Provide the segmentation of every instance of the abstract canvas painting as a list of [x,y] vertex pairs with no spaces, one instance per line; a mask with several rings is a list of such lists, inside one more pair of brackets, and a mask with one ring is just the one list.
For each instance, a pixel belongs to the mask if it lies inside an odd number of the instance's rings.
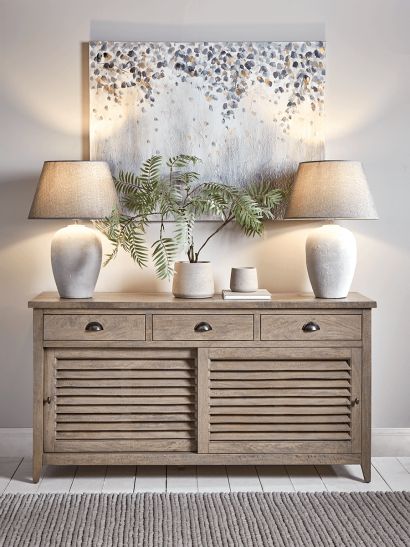
[[267,179],[275,186],[286,187],[290,185],[299,162],[324,158],[323,122],[325,73],[325,44],[321,42],[200,42],[193,43],[161,42],[90,42],[90,145],[91,159],[103,159],[109,162],[114,173],[120,170],[138,170],[143,161],[155,154],[168,157],[183,153],[198,156],[202,161],[199,168],[202,181],[218,181],[238,186]]

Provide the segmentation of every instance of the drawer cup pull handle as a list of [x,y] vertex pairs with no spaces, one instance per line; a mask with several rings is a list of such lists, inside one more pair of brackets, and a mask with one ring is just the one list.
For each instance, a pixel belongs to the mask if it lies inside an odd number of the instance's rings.
[[201,332],[199,333],[205,332],[212,331],[212,327],[209,323],[205,322],[198,322],[200,323],[196,324],[194,328],[195,332]]
[[85,331],[90,332],[98,332],[104,330],[102,325],[98,322],[91,322],[87,324],[85,328]]
[[303,324],[302,330],[305,332],[313,332],[318,331],[320,330],[320,326],[316,323],[312,321],[310,322],[309,322],[304,325]]

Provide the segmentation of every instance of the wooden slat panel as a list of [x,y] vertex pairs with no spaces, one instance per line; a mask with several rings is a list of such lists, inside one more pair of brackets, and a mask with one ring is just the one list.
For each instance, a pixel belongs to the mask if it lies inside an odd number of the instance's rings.
[[66,361],[67,360],[123,360],[127,361],[156,360],[164,360],[170,361],[181,360],[194,360],[196,355],[195,349],[191,348],[176,347],[172,349],[172,354],[171,356],[169,348],[145,347],[138,344],[133,345],[132,342],[124,341],[123,346],[113,342],[102,347],[90,344],[97,344],[88,341],[87,346],[79,349],[69,342],[64,343],[63,347],[59,347],[55,351],[57,359]]
[[69,413],[80,414],[88,414],[92,413],[101,414],[109,414],[140,413],[144,414],[151,413],[179,413],[192,412],[194,405],[192,404],[188,405],[157,405],[159,406],[151,405],[123,405],[116,404],[108,406],[91,405],[77,406],[61,405],[57,407],[57,413],[61,413],[65,414]]
[[325,414],[321,415],[258,415],[215,415],[211,416],[211,429],[214,424],[225,424],[229,427],[229,424],[248,424],[252,427],[258,424],[291,424],[300,423],[298,424],[313,423],[317,424],[326,423],[350,423],[350,415],[346,414],[334,415]]
[[165,377],[168,378],[193,378],[193,371],[189,370],[172,370],[164,372],[164,370],[100,370],[96,371],[90,370],[57,370],[57,379],[63,378],[86,379],[94,378],[98,379],[103,378],[122,378],[127,379],[158,378],[160,379]]
[[233,454],[246,453],[250,454],[275,453],[285,454],[289,453],[294,454],[315,454],[319,453],[324,454],[338,453],[345,454],[351,452],[351,441],[287,441],[254,441],[250,442],[242,441],[230,441],[226,442],[216,441],[211,441],[209,447],[210,453]]
[[192,361],[187,359],[128,359],[84,359],[81,358],[77,359],[59,359],[58,366],[59,370],[72,369],[87,369],[100,370],[109,369],[132,370],[142,370],[147,369],[152,370],[156,369],[175,370],[190,370],[192,367]]
[[211,392],[211,398],[222,397],[229,397],[234,398],[239,397],[243,397],[245,401],[249,397],[267,397],[284,396],[299,397],[303,396],[312,397],[322,397],[326,396],[333,397],[339,396],[344,397],[349,397],[351,391],[347,389],[339,389],[335,388],[331,389],[327,389],[323,388],[319,389],[311,388],[306,389],[298,388],[285,388],[275,389],[271,388],[263,389],[247,389],[213,389]]
[[[58,440],[66,439],[91,440],[128,439],[192,439],[192,433],[189,431],[172,430],[164,431],[112,431],[57,431],[56,438]],[[115,446],[111,447],[115,450]]]
[[244,433],[236,432],[225,432],[221,433],[211,433],[211,442],[220,440],[223,441],[249,441],[253,440],[258,441],[293,440],[295,441],[308,440],[350,440],[350,434],[342,432],[280,432],[276,433],[272,432],[267,433],[263,432],[255,433],[248,432]]
[[58,398],[57,405],[136,405],[180,405],[193,403],[194,397],[181,396],[179,397],[158,397],[154,396],[140,397],[101,397],[97,396],[93,397],[69,396],[59,396]]
[[213,406],[210,410],[211,414],[225,414],[254,415],[259,415],[264,414],[273,415],[277,414],[282,415],[307,414],[305,415],[318,414],[322,415],[333,414],[350,414],[351,412],[350,406],[303,406],[299,407],[295,406],[291,407],[277,406],[257,406],[259,407],[251,406],[247,407],[241,406],[223,406],[217,407]]
[[112,440],[92,440],[88,441],[84,440],[57,440],[55,444],[55,452],[78,452],[82,453],[89,452],[105,452],[112,453],[114,448],[116,452],[164,452],[192,452],[196,449],[196,444],[193,440],[177,439],[172,439],[128,440],[118,439],[113,442]]
[[243,398],[240,403],[234,398],[212,398],[212,406],[228,406],[232,405],[237,406],[241,404],[245,406],[249,406],[253,405],[258,406],[279,406],[310,405],[314,406],[327,405],[346,405],[350,404],[350,400],[348,398],[338,397],[319,398],[295,397],[285,397],[253,398]]
[[209,364],[210,366],[208,351],[206,348],[198,348],[197,369],[196,403],[197,407],[197,447],[199,453],[208,453],[209,433],[209,410],[210,406],[209,375]]
[[138,452],[145,451],[190,451],[196,449],[196,369],[194,360],[180,359],[173,360],[163,359],[96,359],[57,359],[55,366],[57,379],[53,400],[56,404],[53,428],[55,436],[54,451],[81,452],[108,451],[113,453],[124,451]]
[[160,430],[185,431],[194,431],[194,422],[165,421],[161,422],[155,421],[151,423],[147,422],[139,422],[135,423],[129,422],[118,422],[108,421],[100,423],[88,422],[81,422],[57,423],[57,431],[111,431],[115,430],[122,431],[141,431]]
[[[260,372],[262,371],[254,372],[240,372],[240,378],[244,380],[278,380],[301,379],[314,379],[318,380],[329,379],[349,379],[351,374],[347,371],[305,371],[302,370],[298,371],[277,371]],[[217,372],[211,372],[211,381],[216,380],[238,380],[238,372],[230,371],[219,371]]]
[[168,378],[142,379],[106,379],[102,378],[84,379],[58,379],[56,383],[56,388],[67,387],[89,388],[98,387],[111,387],[115,388],[132,387],[193,387],[195,383],[194,377],[190,378],[184,378],[172,379]]
[[232,361],[226,360],[220,361],[211,361],[211,371],[260,371],[307,370],[348,370],[351,368],[347,360],[331,360],[327,361],[323,360],[319,361],[313,360],[289,361],[279,360],[275,361],[269,360],[238,360]]
[[308,431],[312,432],[325,431],[335,431],[350,432],[350,425],[347,423],[337,424],[339,423],[313,423],[309,424],[305,423],[294,424],[288,423],[277,424],[245,423],[236,423],[230,424],[225,423],[221,424],[211,424],[211,433],[222,432],[240,432],[244,431],[251,432],[261,431],[268,432],[277,432]]
[[273,388],[341,388],[350,389],[350,382],[347,380],[334,380],[330,379],[318,380],[299,380],[295,379],[285,380],[244,380],[215,380],[211,381],[211,389],[225,389],[238,388],[242,389]]
[[186,387],[171,387],[173,388],[161,387],[135,388],[117,387],[111,388],[107,387],[92,387],[87,388],[57,388],[56,391],[60,401],[63,396],[108,396],[122,398],[125,396],[151,396],[155,395],[156,397],[171,396],[193,396],[192,388]]
[[193,412],[191,413],[178,413],[165,414],[161,413],[155,414],[77,414],[57,414],[56,418],[57,424],[61,423],[88,422],[142,422],[146,423],[151,422],[185,422],[189,423],[194,421],[195,419]]

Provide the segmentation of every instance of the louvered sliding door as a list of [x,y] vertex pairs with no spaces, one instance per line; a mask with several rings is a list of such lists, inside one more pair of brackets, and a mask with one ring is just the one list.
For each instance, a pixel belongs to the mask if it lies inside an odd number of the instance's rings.
[[135,351],[124,358],[124,352],[115,355],[114,351],[89,352],[82,350],[80,358],[68,350],[47,350],[45,378],[47,382],[45,389],[46,398],[45,405],[45,452],[106,452],[195,451],[196,445],[195,383],[195,358],[180,357],[177,351],[171,351],[164,357],[151,356],[148,350],[140,358]]
[[215,453],[285,453],[289,452],[306,453],[348,453],[359,450],[360,426],[360,373],[359,366],[360,350],[329,350],[328,356],[325,349],[312,350],[304,355],[303,350],[298,350],[294,358],[285,358],[284,350],[272,350],[272,356],[267,350],[262,358],[252,359],[252,353],[248,356],[234,352],[230,358],[228,350],[219,350],[220,358],[210,359],[210,418],[209,451]]

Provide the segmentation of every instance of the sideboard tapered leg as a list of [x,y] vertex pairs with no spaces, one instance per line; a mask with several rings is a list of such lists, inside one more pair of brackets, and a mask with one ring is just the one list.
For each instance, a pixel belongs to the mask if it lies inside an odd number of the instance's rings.
[[369,483],[371,482],[371,461],[369,457],[366,461],[362,461],[361,466],[363,474],[364,480],[364,482]]

